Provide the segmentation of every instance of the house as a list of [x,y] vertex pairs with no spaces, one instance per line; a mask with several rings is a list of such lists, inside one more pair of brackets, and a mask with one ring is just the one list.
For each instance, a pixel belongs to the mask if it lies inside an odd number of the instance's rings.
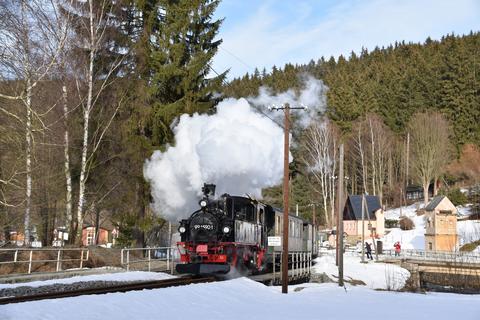
[[85,246],[96,245],[100,245],[110,247],[113,245],[118,234],[118,231],[113,224],[105,220],[101,225],[100,223],[97,242],[96,239],[96,231],[97,229],[95,225],[91,223],[85,223],[82,230],[82,245]]
[[[423,188],[422,186],[414,185],[407,185],[405,191],[406,202],[411,203],[421,200],[423,200],[424,196],[423,192]],[[429,186],[428,190],[428,194],[429,198],[433,197],[434,189],[434,185],[432,182]]]
[[446,196],[435,196],[425,208],[425,251],[456,251],[458,248],[457,221],[457,209]]
[[[366,207],[364,213],[363,226],[365,234],[365,237],[371,237],[372,235],[376,237],[382,237],[385,232],[385,222],[384,213],[379,200],[378,196],[367,195],[365,198]],[[343,213],[344,232],[351,237],[355,237],[356,240],[361,239],[362,233],[362,195],[349,195],[346,202]]]

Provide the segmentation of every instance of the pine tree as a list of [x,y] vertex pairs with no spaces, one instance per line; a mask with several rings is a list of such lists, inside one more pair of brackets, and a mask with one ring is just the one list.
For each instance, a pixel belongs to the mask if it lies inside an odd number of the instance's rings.
[[227,72],[208,78],[212,74],[217,72],[209,66],[222,40],[215,40],[222,20],[213,21],[213,14],[219,3],[217,0],[177,0],[160,1],[158,8],[160,13],[154,19],[150,36],[149,51],[149,66],[151,74],[149,96],[153,106],[153,114],[151,127],[153,143],[158,146],[173,140],[171,124],[174,119],[184,113],[192,114],[196,112],[205,112],[210,110],[219,102],[219,98],[215,97],[215,92],[219,92]]

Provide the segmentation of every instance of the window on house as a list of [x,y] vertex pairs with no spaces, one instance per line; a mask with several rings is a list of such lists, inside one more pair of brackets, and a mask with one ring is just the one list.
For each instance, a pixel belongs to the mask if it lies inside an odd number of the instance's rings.
[[433,246],[431,242],[428,243],[429,250],[432,250],[433,248]]
[[95,232],[95,228],[91,227],[89,228],[87,228],[87,236],[86,241],[87,239],[87,245],[93,245],[94,243]]

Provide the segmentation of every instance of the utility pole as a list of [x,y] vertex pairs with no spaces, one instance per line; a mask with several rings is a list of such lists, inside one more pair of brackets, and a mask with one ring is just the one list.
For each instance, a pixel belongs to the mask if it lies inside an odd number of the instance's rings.
[[404,184],[408,185],[409,169],[409,153],[410,135],[408,131],[407,133],[407,142],[406,159],[406,169],[405,178],[406,183]]
[[362,218],[362,255],[361,262],[364,263],[365,263],[365,232],[364,223],[365,215],[364,211],[365,205],[365,196],[366,195],[362,194],[362,210],[361,208]]
[[316,225],[316,216],[315,203],[312,203],[313,210],[312,215],[312,223],[315,228]]
[[315,248],[319,249],[316,246],[317,242],[316,237],[317,233],[316,222],[316,216],[315,203],[313,203],[312,206],[313,206],[312,219],[312,223],[313,227],[312,232],[313,233],[312,236],[313,243],[312,244],[312,253]]
[[282,273],[282,293],[288,294],[288,247],[289,225],[288,215],[289,209],[289,141],[290,109],[305,109],[305,107],[291,107],[287,102],[283,107],[278,107],[274,106],[270,109],[277,110],[284,110],[284,167],[283,190],[283,230],[282,253],[282,261],[281,265]]
[[343,202],[343,189],[344,173],[343,169],[344,155],[344,147],[343,142],[340,146],[339,155],[339,170],[338,193],[338,215],[337,238],[339,246],[337,247],[338,252],[338,266],[339,286],[344,286],[343,275],[343,212],[342,208]]

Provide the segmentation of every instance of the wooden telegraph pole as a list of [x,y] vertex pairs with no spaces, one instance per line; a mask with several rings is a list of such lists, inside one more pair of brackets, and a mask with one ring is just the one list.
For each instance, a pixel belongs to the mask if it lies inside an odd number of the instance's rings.
[[273,110],[284,110],[284,167],[283,190],[283,230],[282,253],[282,261],[281,265],[282,273],[282,293],[288,293],[288,247],[289,225],[288,215],[289,213],[289,143],[290,109],[305,109],[305,107],[292,107],[287,103],[282,107],[272,107]]
[[282,260],[282,293],[288,293],[288,246],[289,224],[288,216],[289,208],[289,104],[285,104],[284,111],[285,116],[284,123],[284,167],[283,190],[283,201],[284,205],[283,212],[283,237]]
[[339,280],[338,285],[344,287],[343,274],[343,188],[344,174],[343,170],[344,150],[344,145],[341,143],[339,153],[339,168],[338,191],[338,216],[337,237],[338,249],[337,247],[338,257],[338,272]]

